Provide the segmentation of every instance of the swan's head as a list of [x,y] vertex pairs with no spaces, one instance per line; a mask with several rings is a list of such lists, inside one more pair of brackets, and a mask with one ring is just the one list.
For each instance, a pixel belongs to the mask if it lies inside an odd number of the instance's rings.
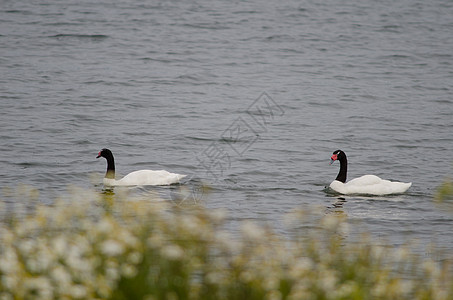
[[105,158],[110,157],[112,156],[112,152],[109,149],[105,148],[101,150],[98,154],[96,158],[104,157]]
[[334,150],[332,157],[331,155],[331,159],[330,164],[331,164],[335,161],[343,158],[344,156],[345,158],[345,153],[341,150],[336,150],[335,152]]

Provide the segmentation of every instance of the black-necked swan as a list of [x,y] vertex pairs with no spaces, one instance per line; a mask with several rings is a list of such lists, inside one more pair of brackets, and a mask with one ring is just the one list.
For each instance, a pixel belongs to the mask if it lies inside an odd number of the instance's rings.
[[169,172],[164,170],[141,170],[132,172],[125,176],[119,180],[115,180],[115,167],[114,158],[112,153],[109,149],[103,148],[98,154],[96,158],[103,157],[107,160],[107,170],[103,182],[105,186],[133,186],[156,185],[168,185],[177,183],[186,176]]
[[335,160],[340,160],[340,170],[335,180],[330,184],[330,188],[341,194],[357,194],[380,195],[386,195],[403,193],[409,189],[412,183],[394,182],[382,179],[374,175],[366,175],[353,179],[346,183],[347,171],[347,158],[344,152],[340,150],[336,150],[331,157],[331,165]]

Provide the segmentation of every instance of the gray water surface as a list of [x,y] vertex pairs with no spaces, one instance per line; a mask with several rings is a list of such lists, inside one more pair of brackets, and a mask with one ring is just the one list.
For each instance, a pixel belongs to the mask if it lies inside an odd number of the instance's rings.
[[[118,176],[140,169],[163,169],[189,175],[184,185],[191,188],[202,182],[210,186],[211,192],[202,195],[202,203],[208,207],[227,209],[232,223],[250,219],[271,224],[282,231],[284,215],[294,209],[318,206],[347,215],[349,220],[358,221],[377,237],[389,239],[396,245],[408,240],[419,240],[424,246],[434,242],[440,250],[453,251],[453,214],[434,204],[432,198],[437,186],[452,173],[453,117],[453,3],[449,1],[348,1],[317,3],[313,1],[265,1],[257,2],[215,1],[87,2],[66,0],[47,4],[30,1],[3,1],[0,6],[0,187],[16,187],[20,182],[40,190],[39,203],[63,195],[71,185],[101,191],[105,161],[94,159],[101,148],[108,147],[115,153]],[[350,160],[348,179],[367,174],[414,184],[404,195],[381,197],[347,196],[342,200],[325,190],[338,172],[339,165],[328,166],[331,152],[343,149]],[[156,191],[170,202],[179,187],[138,188],[137,192]],[[4,195],[3,202],[16,201]]]

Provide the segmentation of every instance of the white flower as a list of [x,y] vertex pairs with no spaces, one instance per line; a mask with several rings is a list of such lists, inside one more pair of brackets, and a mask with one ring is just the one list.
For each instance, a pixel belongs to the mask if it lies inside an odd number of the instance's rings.
[[374,259],[379,260],[383,258],[386,254],[384,247],[380,246],[373,246],[371,249],[371,254]]
[[59,256],[63,256],[65,253],[67,249],[67,245],[66,241],[62,236],[58,236],[52,240],[52,248],[55,254],[56,254]]
[[117,266],[110,266],[105,269],[106,278],[109,280],[113,282],[115,282],[120,278],[120,274],[118,269]]
[[162,236],[158,234],[154,234],[148,238],[147,241],[147,245],[151,248],[156,249],[154,248],[159,248],[161,247],[163,243]]
[[401,262],[407,260],[407,257],[408,259],[410,253],[409,253],[408,249],[407,249],[403,247],[398,247],[393,253],[394,258],[397,262]]
[[227,210],[223,209],[216,209],[212,211],[211,210],[210,215],[211,219],[216,223],[218,223],[222,222],[226,219],[227,215]]
[[161,250],[162,255],[171,260],[175,260],[179,259],[183,257],[184,253],[183,249],[177,245],[168,245],[164,247]]
[[324,228],[328,230],[338,230],[339,227],[342,223],[344,218],[338,215],[327,215],[322,218],[321,223]]
[[22,241],[21,241],[18,246],[19,251],[25,256],[27,256],[34,252],[34,251],[36,247],[36,242],[31,239],[26,239]]
[[190,232],[196,232],[199,230],[199,226],[200,226],[197,218],[193,216],[188,216],[188,215],[186,216],[182,216],[180,220],[182,227],[186,230]]
[[107,218],[104,218],[97,224],[96,229],[101,233],[107,234],[110,233],[112,231],[114,226],[113,225],[111,220]]
[[69,273],[68,273],[61,265],[56,267],[52,270],[50,274],[53,279],[57,284],[60,290],[64,290],[71,284],[72,280],[72,279]]
[[132,264],[138,264],[142,261],[143,257],[142,253],[138,252],[139,251],[135,251],[131,253],[130,253],[127,258],[128,262]]
[[101,246],[101,252],[106,255],[109,256],[117,256],[123,254],[125,250],[123,245],[117,241],[115,240],[110,239],[103,242]]
[[327,270],[322,274],[320,282],[323,289],[326,292],[334,290],[337,282],[337,279],[333,270],[327,271]]
[[140,244],[140,243],[139,239],[134,236],[130,231],[126,230],[122,230],[118,233],[117,238],[117,239],[121,240],[123,243],[129,247],[134,248],[138,247]]
[[431,276],[435,277],[439,276],[440,272],[440,271],[435,262],[431,260],[428,259],[424,261],[422,265],[424,270]]
[[235,252],[239,250],[240,246],[240,242],[232,238],[232,236],[229,232],[225,231],[217,231],[215,235],[215,240],[217,245],[219,245],[222,250],[225,250],[231,252]]
[[0,271],[3,273],[13,273],[18,271],[19,267],[18,262],[18,258],[16,253],[13,249],[8,247],[8,248],[3,251],[1,256],[0,257]]
[[9,273],[11,274],[6,274],[2,276],[2,283],[3,287],[10,291],[14,291],[18,289],[20,279],[21,279],[17,273]]
[[125,264],[121,266],[121,274],[125,277],[129,278],[135,276],[138,272],[137,268],[134,266],[129,264]]
[[73,270],[82,276],[86,276],[86,274],[90,274],[91,271],[94,266],[90,263],[90,261],[85,258],[84,257],[84,253],[81,248],[77,245],[72,245],[68,250],[65,259],[66,264]]
[[402,280],[399,285],[399,291],[403,294],[407,295],[412,291],[413,287],[413,285],[411,281],[409,280]]
[[13,232],[7,228],[0,227],[0,241],[2,244],[3,245],[8,244],[12,244],[15,238],[15,236]]
[[209,282],[211,284],[220,284],[222,281],[222,274],[219,272],[211,272],[207,274],[206,277],[207,282]]
[[80,299],[85,299],[87,295],[87,291],[85,287],[82,285],[73,285],[70,289],[70,293],[73,298]]
[[38,270],[39,272],[43,272],[49,269],[54,260],[53,258],[54,258],[47,245],[46,246],[46,242],[43,238],[39,238],[37,241],[37,246],[38,250],[36,258]]
[[265,237],[265,231],[260,227],[254,223],[248,221],[243,224],[241,228],[245,238],[248,239],[255,240],[259,240]]
[[304,275],[306,273],[310,271],[314,266],[314,265],[313,261],[309,258],[306,258],[304,257],[297,260],[294,265],[293,264],[290,270],[290,274],[294,277],[297,278]]

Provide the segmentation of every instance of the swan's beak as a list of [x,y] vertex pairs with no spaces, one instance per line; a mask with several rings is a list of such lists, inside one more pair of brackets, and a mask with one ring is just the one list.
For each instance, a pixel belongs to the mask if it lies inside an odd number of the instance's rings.
[[96,158],[102,157],[101,156],[101,152],[99,152]]
[[329,164],[330,165],[336,160],[338,159],[337,155],[335,154],[331,156],[331,160]]

